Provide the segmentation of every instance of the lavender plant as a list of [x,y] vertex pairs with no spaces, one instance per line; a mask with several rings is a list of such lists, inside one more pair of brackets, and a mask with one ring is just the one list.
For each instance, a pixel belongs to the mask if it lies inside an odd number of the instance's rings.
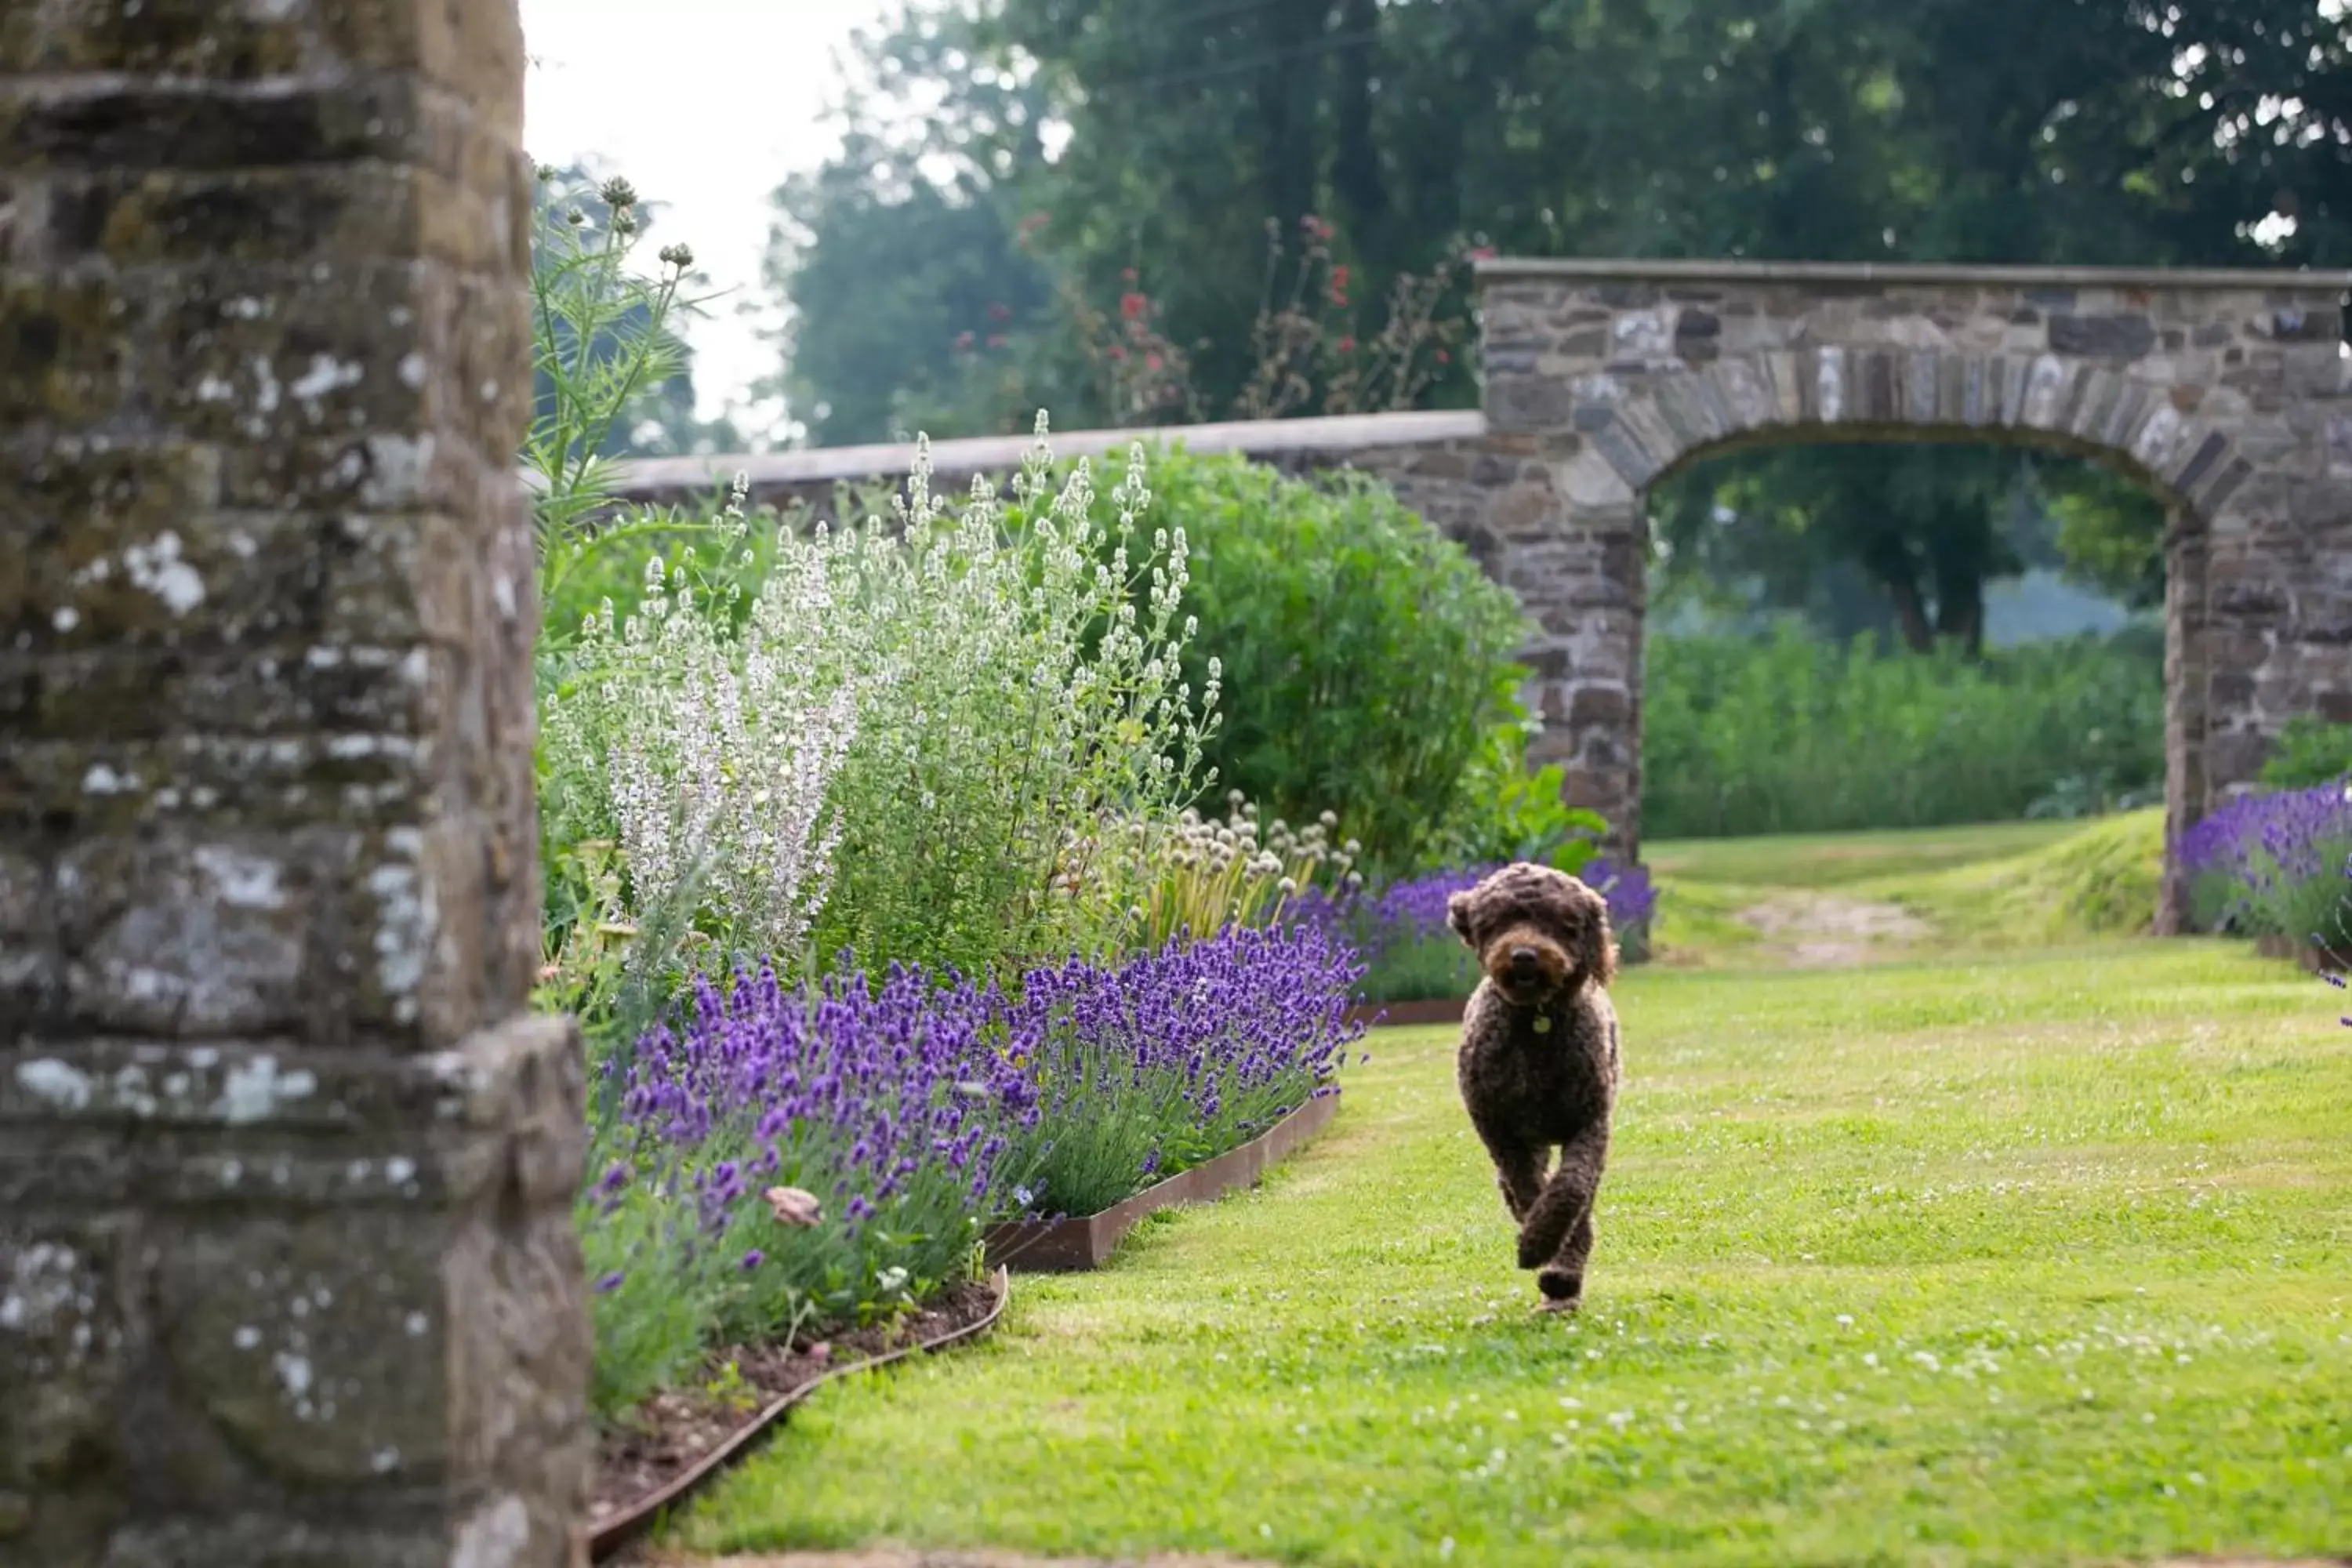
[[1349,949],[1311,930],[1259,930],[1235,926],[1201,942],[1180,939],[1110,969],[1076,960],[1029,973],[1008,1016],[1008,1040],[1036,1082],[1042,1114],[1016,1141],[1017,1159],[1034,1172],[1026,1209],[1050,1214],[1091,1214],[1249,1140],[1313,1096],[1338,1092],[1334,1078],[1364,1026],[1347,1020],[1349,995],[1362,967]]
[[2309,788],[2242,796],[2215,811],[2179,837],[2170,850],[2189,882],[2192,914],[2201,927],[2253,936],[2276,935],[2326,947],[2352,910],[2352,900],[2336,872],[2352,852],[2352,784],[2337,782]]
[[773,1336],[807,1319],[836,1323],[908,1302],[961,1277],[1006,1175],[1009,1137],[1036,1125],[1037,1089],[1005,1043],[1005,1002],[994,989],[894,965],[873,985],[850,963],[821,984],[787,988],[772,967],[740,973],[726,988],[698,979],[681,1015],[606,1064],[619,1110],[599,1137],[602,1175],[582,1199],[581,1228],[594,1283],[597,1409],[611,1415],[678,1376],[714,1344]]
[[[1475,958],[1447,925],[1447,901],[1454,893],[1474,887],[1496,867],[1492,862],[1396,880],[1375,893],[1353,892],[1336,897],[1313,892],[1294,903],[1286,917],[1296,926],[1315,930],[1356,950],[1365,965],[1362,996],[1372,1003],[1451,999],[1468,995],[1479,978]],[[1573,871],[1603,896],[1622,951],[1630,960],[1641,958],[1657,893],[1644,867],[1621,867],[1586,847]]]
[[1090,1212],[1246,1140],[1313,1095],[1332,1093],[1346,1051],[1363,1033],[1344,1016],[1359,968],[1352,954],[1314,932],[1234,930],[1107,967],[1076,959],[1025,973],[1014,996],[996,985],[894,964],[870,983],[846,956],[825,980],[787,987],[772,966],[740,973],[725,987],[699,979],[677,1016],[608,1059],[596,1162],[603,1173],[581,1199],[580,1225],[595,1289],[596,1407],[608,1419],[689,1370],[712,1346],[898,1309],[965,1276],[985,1221],[1024,1213]]

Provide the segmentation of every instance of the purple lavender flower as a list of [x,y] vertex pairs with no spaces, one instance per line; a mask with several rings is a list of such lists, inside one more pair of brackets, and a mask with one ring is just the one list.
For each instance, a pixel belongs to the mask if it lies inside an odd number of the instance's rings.
[[2335,782],[2312,788],[2241,796],[2213,812],[2179,837],[2169,848],[2176,864],[2188,878],[2198,921],[2209,928],[2251,934],[2283,934],[2325,945],[2330,915],[2341,920],[2344,902],[2333,871],[2352,841],[2352,786]]

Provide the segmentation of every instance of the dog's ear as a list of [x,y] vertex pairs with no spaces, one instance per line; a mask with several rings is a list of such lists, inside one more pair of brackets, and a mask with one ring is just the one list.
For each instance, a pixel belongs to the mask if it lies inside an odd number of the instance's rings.
[[1605,988],[1614,983],[1620,952],[1608,915],[1606,900],[1602,895],[1580,882],[1580,905],[1578,950],[1581,972],[1593,984]]
[[1473,921],[1475,902],[1472,891],[1465,890],[1453,893],[1447,901],[1447,924],[1466,946],[1475,949],[1477,944],[1474,933]]

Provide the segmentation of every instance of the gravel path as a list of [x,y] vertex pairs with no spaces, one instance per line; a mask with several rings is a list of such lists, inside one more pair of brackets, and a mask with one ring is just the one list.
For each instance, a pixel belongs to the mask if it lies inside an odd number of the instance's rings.
[[1886,950],[1926,940],[1934,934],[1931,927],[1916,916],[1894,904],[1856,900],[1831,893],[1790,889],[1738,911],[1735,917],[1760,931],[1767,952],[1790,966],[1803,968],[1840,967],[1864,963]]

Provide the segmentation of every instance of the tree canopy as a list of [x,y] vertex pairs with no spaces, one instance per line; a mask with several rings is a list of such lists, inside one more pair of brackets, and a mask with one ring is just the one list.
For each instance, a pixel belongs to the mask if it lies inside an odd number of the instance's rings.
[[[781,191],[769,279],[792,308],[782,391],[819,442],[1023,429],[1040,404],[1064,426],[1255,410],[1251,388],[1277,348],[1300,391],[1274,412],[1362,406],[1361,367],[1385,341],[1413,363],[1384,405],[1467,405],[1476,398],[1471,358],[1417,319],[1459,321],[1471,301],[1444,268],[1469,245],[1516,254],[2164,265],[2338,264],[2352,254],[2352,85],[2343,11],[2308,0],[917,0],[863,42],[870,82],[851,100],[843,154]],[[1655,503],[1680,569],[1748,569],[1778,551],[1770,590],[1801,606],[1830,562],[1874,584],[1895,628],[1975,640],[1986,581],[2017,565],[2003,519],[2033,511],[2077,577],[2143,603],[2160,583],[2160,514],[2128,485],[2010,453],[1823,447],[1704,464]],[[1135,396],[1144,365],[1169,386]]]

